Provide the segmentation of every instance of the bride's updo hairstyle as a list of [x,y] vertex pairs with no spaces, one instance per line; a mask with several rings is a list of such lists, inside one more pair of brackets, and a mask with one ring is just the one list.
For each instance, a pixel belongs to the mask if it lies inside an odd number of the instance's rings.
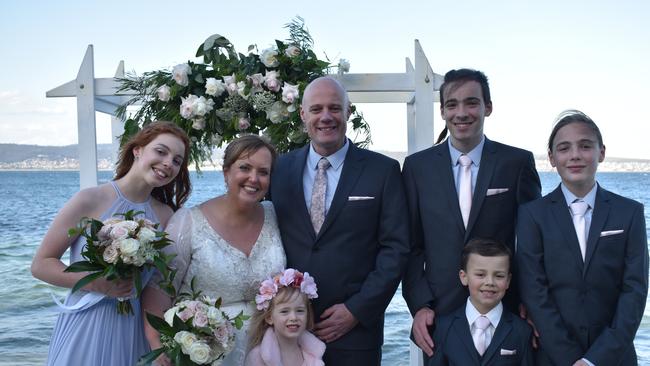
[[187,135],[181,128],[170,122],[164,121],[156,121],[145,126],[137,133],[128,140],[120,149],[118,160],[116,165],[114,181],[123,177],[130,171],[135,159],[133,150],[138,147],[143,147],[147,145],[157,137],[162,134],[170,134],[179,138],[183,143],[185,147],[184,158],[181,164],[178,175],[171,182],[164,186],[154,188],[151,194],[154,198],[169,206],[175,211],[183,205],[188,198],[191,191],[191,186],[188,167],[188,163],[190,151],[190,141]]
[[245,158],[263,148],[268,149],[271,154],[272,160],[272,168],[275,163],[277,156],[277,152],[274,146],[263,137],[256,135],[244,135],[230,142],[225,150],[223,160],[223,170],[229,169],[236,161],[242,158]]

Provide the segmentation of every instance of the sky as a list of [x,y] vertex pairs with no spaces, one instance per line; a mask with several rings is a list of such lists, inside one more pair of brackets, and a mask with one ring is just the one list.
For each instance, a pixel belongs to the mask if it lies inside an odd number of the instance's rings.
[[[0,6],[0,143],[65,145],[77,143],[76,102],[74,98],[45,98],[47,91],[75,78],[88,45],[94,44],[95,77],[112,77],[120,60],[124,60],[126,70],[138,73],[170,67],[194,59],[195,50],[210,35],[218,33],[229,39],[238,51],[244,52],[251,43],[263,49],[289,36],[283,26],[297,15],[303,17],[314,40],[314,50],[320,58],[347,59],[351,64],[351,73],[396,73],[405,71],[405,58],[414,59],[414,39],[419,40],[434,72],[443,74],[450,69],[466,67],[482,70],[489,77],[493,104],[493,114],[485,119],[485,133],[489,138],[543,154],[555,117],[564,109],[580,109],[594,119],[603,133],[608,156],[650,159],[650,119],[645,112],[650,94],[650,2],[642,0],[548,1],[442,1],[438,0],[289,2],[259,1],[213,1],[209,2],[155,1],[49,1],[3,1]],[[406,106],[401,104],[360,104],[359,108],[371,125],[374,150],[406,151]],[[110,118],[99,112],[97,119],[97,139],[100,144],[110,142]],[[444,127],[437,103],[434,107],[434,132],[435,136]]]

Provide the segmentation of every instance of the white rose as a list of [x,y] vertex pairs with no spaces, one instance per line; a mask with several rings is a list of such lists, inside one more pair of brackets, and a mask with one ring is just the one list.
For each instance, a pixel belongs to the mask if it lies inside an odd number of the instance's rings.
[[130,257],[134,256],[137,252],[140,246],[140,242],[138,240],[130,238],[128,238],[117,241],[117,243],[122,254],[123,260],[124,258],[125,257]]
[[289,114],[286,104],[282,102],[278,101],[273,103],[273,104],[266,112],[267,117],[272,123],[277,124],[282,122],[288,118]]
[[194,120],[193,118],[192,128],[198,130],[203,130],[205,127],[205,118],[195,118]]
[[211,360],[210,353],[210,347],[205,343],[200,341],[196,341],[189,347],[188,354],[191,360],[192,361],[198,364],[203,364],[207,363]]
[[188,75],[192,74],[191,73],[191,69],[189,65],[185,63],[186,64],[181,64],[177,65],[173,68],[172,73],[173,78],[176,82],[178,84],[182,86],[187,86],[189,82]]
[[215,78],[208,78],[206,81],[206,89],[205,93],[209,95],[215,96],[219,96],[220,95],[225,91],[225,87],[224,82]]
[[185,331],[181,331],[177,333],[176,333],[174,337],[174,339],[177,343],[181,345],[182,351],[186,354],[190,353],[189,352],[190,347],[195,343],[197,339],[195,335],[192,333]]
[[176,306],[167,310],[164,314],[164,320],[171,326],[173,326],[173,321],[176,311],[178,311],[178,307]]
[[294,103],[298,98],[299,96],[299,90],[297,85],[293,85],[285,82],[283,87],[282,88],[282,100],[287,103],[290,104]]
[[193,109],[195,115],[199,116],[203,116],[212,110],[214,105],[214,101],[211,99],[206,99],[206,98],[202,96],[194,100],[194,104]]
[[247,98],[247,96],[245,93],[246,83],[243,81],[241,81],[236,84],[237,92],[239,95],[245,98]]
[[165,102],[169,101],[170,97],[171,88],[170,87],[166,85],[162,85],[157,89],[157,93],[158,99],[164,102]]
[[190,94],[190,95],[186,97],[182,97],[182,102],[180,108],[180,113],[183,118],[190,119],[194,114],[194,109],[195,101],[199,98],[195,95]]
[[270,48],[267,49],[263,50],[261,56],[260,54],[260,59],[263,64],[267,67],[271,68],[272,67],[276,67],[280,64],[277,58],[278,53],[276,49]]
[[281,88],[281,81],[279,78],[279,73],[276,71],[271,71],[267,70],[265,76],[265,80],[264,82],[268,89],[274,92],[278,92]]
[[141,228],[139,232],[137,237],[140,242],[144,243],[148,243],[152,241],[156,238],[156,232],[148,228],[144,227],[145,228]]
[[351,71],[350,70],[350,63],[348,60],[344,59],[340,59],[339,61],[338,68],[339,72],[343,73]]
[[107,262],[112,264],[117,262],[118,256],[119,258],[119,253],[117,249],[114,245],[110,245],[105,248],[105,249],[102,255],[104,260]]
[[301,51],[299,47],[292,45],[288,47],[287,48],[285,51],[285,55],[289,57],[294,57],[300,55]]
[[220,310],[214,307],[209,307],[207,311],[207,316],[210,324],[213,325],[220,325],[224,320],[222,313]]

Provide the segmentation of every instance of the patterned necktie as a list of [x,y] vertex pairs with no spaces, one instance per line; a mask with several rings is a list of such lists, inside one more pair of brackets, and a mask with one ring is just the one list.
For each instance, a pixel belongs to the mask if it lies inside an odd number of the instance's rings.
[[326,170],[330,167],[329,161],[324,157],[319,160],[317,172],[314,181],[312,192],[311,200],[310,217],[315,233],[319,232],[325,218],[325,200],[327,184]]
[[581,254],[584,262],[586,251],[586,226],[585,215],[589,208],[589,205],[585,202],[581,200],[576,199],[570,206],[573,222],[576,232],[578,240],[580,247]]
[[486,341],[486,335],[487,330],[491,323],[489,319],[482,315],[474,321],[474,331],[472,335],[473,340],[478,353],[482,356],[487,348],[488,345]]
[[471,168],[472,160],[466,155],[461,155],[458,160],[460,165],[459,184],[459,204],[461,211],[463,221],[465,228],[467,228],[469,216],[470,215],[472,200],[472,175]]

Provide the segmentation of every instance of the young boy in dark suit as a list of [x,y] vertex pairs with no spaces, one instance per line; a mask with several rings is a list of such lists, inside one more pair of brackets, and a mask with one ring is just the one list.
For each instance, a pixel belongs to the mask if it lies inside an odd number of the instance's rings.
[[510,285],[511,275],[510,267],[511,253],[506,246],[494,240],[480,239],[471,239],[461,253],[461,269],[459,273],[460,281],[469,291],[469,297],[464,305],[453,312],[438,318],[432,337],[435,345],[434,353],[428,364],[429,366],[452,365],[466,366],[477,365],[533,365],[533,360],[531,339],[533,330],[525,321],[504,309],[501,301]]
[[550,162],[557,169],[562,181],[559,187],[541,199],[520,206],[517,230],[517,252],[521,297],[540,336],[541,346],[537,361],[538,365],[637,365],[637,360],[633,340],[643,316],[648,289],[648,250],[643,206],[638,202],[619,196],[600,187],[595,178],[598,164],[604,160],[605,150],[601,133],[596,124],[582,112],[571,110],[561,114],[549,138],[548,151]]

